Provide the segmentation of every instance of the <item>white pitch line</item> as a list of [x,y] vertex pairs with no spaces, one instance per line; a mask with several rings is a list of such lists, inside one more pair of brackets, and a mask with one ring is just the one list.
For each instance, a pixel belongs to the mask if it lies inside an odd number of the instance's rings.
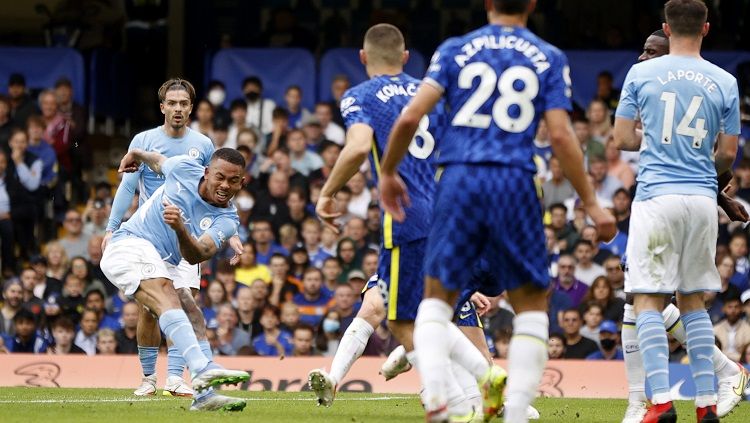
[[[159,399],[155,398],[151,399],[134,398],[130,399],[124,398],[116,398],[112,399],[71,399],[67,400],[63,399],[58,400],[54,399],[40,400],[0,400],[0,404],[54,404],[77,403],[119,403],[142,402],[158,402],[171,401],[174,399]],[[386,397],[360,398],[340,398],[336,400],[338,402],[345,401],[377,401],[400,400],[414,399],[416,397],[408,396],[388,396]],[[255,401],[284,402],[311,401],[311,398],[243,398],[247,401]]]

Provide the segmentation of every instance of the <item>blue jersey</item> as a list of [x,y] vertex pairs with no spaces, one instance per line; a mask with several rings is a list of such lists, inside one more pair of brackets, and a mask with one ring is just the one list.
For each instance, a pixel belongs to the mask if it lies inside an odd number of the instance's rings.
[[[383,217],[383,240],[385,248],[389,249],[407,242],[426,237],[431,224],[432,207],[435,188],[435,167],[432,154],[436,141],[434,130],[441,127],[438,121],[439,114],[433,114],[421,120],[416,134],[409,147],[409,152],[398,167],[398,173],[407,185],[412,207],[405,208],[406,220],[402,223],[395,222],[387,212]],[[376,179],[379,175],[380,165],[392,127],[410,100],[416,93],[420,81],[406,74],[402,73],[394,76],[384,75],[375,77],[348,90],[341,101],[341,112],[347,128],[359,123],[369,126],[375,132],[370,159],[372,167],[376,170]]]
[[501,26],[490,24],[468,34],[445,41],[437,50],[433,56],[424,81],[442,92],[448,113],[445,131],[438,143],[437,160],[439,164],[462,163],[491,163],[519,167],[532,172],[537,171],[533,161],[534,147],[533,143],[539,120],[546,111],[553,109],[571,110],[569,69],[565,55],[555,47],[540,39],[526,28]]
[[[187,155],[194,159],[205,167],[207,167],[214,152],[214,146],[210,139],[199,132],[186,127],[184,136],[180,138],[169,137],[161,126],[139,133],[132,140],[128,150],[139,149],[151,152],[157,152],[169,158],[180,155]],[[139,193],[139,206],[143,205],[164,182],[164,176],[158,174],[142,163],[136,172],[124,175],[114,200],[107,229],[112,231],[119,228],[123,214],[130,207],[130,202],[137,186]],[[119,194],[122,189],[123,194]]]
[[181,210],[186,228],[193,237],[198,238],[207,232],[218,248],[229,238],[237,232],[239,221],[235,207],[231,202],[227,208],[216,207],[203,200],[199,193],[199,185],[205,171],[205,167],[186,154],[167,159],[162,165],[162,171],[165,178],[164,182],[122,227],[113,233],[112,241],[116,241],[127,237],[134,236],[151,242],[160,254],[163,260],[176,266],[182,258],[176,234],[163,220],[164,203],[173,204]]
[[701,195],[716,198],[717,188],[716,172],[712,155],[717,135],[721,133],[736,135],[740,133],[739,95],[735,78],[724,70],[702,59],[683,56],[668,55],[635,64],[627,74],[616,113],[617,117],[634,120],[639,113],[643,129],[637,184],[636,200],[645,200],[656,196],[672,194]]

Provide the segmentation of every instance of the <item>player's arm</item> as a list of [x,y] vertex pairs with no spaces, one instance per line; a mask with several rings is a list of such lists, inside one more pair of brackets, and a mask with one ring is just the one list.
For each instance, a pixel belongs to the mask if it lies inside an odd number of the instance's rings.
[[638,151],[640,148],[642,140],[642,131],[636,127],[636,121],[622,117],[616,117],[613,132],[613,137],[616,145],[619,150],[628,151]]
[[336,210],[334,199],[335,194],[357,173],[370,151],[374,134],[373,130],[369,125],[362,123],[356,123],[348,127],[345,145],[331,172],[328,179],[321,190],[320,197],[316,206],[316,212],[325,225],[338,232],[338,228],[333,224],[333,220],[342,214]]
[[175,205],[171,203],[165,198],[163,201],[164,208],[163,217],[164,222],[174,230],[177,236],[181,255],[187,261],[191,264],[197,264],[211,258],[216,252],[218,248],[210,234],[204,233],[200,238],[196,239],[192,236],[184,224],[181,210]]
[[149,152],[138,149],[132,149],[122,158],[118,172],[124,172],[129,173],[136,172],[139,168],[141,163],[144,163],[155,172],[162,175],[162,164],[168,159],[163,155],[156,152]]
[[409,205],[409,199],[405,184],[396,173],[398,165],[402,161],[417,130],[421,119],[432,110],[439,101],[443,92],[429,83],[422,83],[416,94],[395,124],[391,131],[382,163],[379,188],[381,197],[381,204],[384,210],[392,215],[395,220],[401,222],[405,219],[405,213],[402,205]]
[[724,133],[719,133],[717,143],[716,151],[714,155],[714,159],[717,175],[721,175],[731,170],[732,165],[736,158],[738,147],[738,143],[739,137],[736,135],[728,135]]

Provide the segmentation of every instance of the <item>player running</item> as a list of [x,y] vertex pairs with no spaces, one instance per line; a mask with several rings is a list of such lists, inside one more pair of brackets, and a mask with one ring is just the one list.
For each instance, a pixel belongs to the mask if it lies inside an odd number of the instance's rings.
[[212,257],[227,239],[236,233],[239,223],[236,210],[230,201],[241,188],[244,178],[245,161],[237,150],[223,148],[216,151],[211,157],[207,169],[188,155],[175,156],[169,159],[159,153],[133,149],[126,154],[120,165],[120,172],[135,172],[145,163],[154,173],[165,176],[164,182],[124,225],[115,231],[104,251],[101,263],[102,270],[109,280],[126,295],[132,296],[144,307],[157,316],[160,328],[185,360],[192,375],[192,388],[196,391],[191,410],[242,410],[245,406],[245,400],[219,395],[209,388],[222,384],[238,383],[249,379],[248,372],[227,370],[212,361],[211,347],[206,343],[199,344],[187,315],[183,310],[173,282],[181,277],[178,267],[183,259],[191,264],[197,264]]
[[[640,423],[647,412],[645,389],[645,374],[635,326],[636,319],[633,307],[633,295],[627,294],[622,330],[622,340],[629,395],[629,402],[622,423]],[[748,381],[748,373],[741,365],[730,360],[718,347],[714,346],[712,358],[715,372],[718,378],[717,416],[722,417],[728,414],[742,399],[742,393]],[[642,54],[638,58],[639,62],[669,54],[669,39],[661,29],[652,33],[645,41]],[[686,348],[685,330],[680,319],[680,311],[670,300],[662,312],[665,327],[671,335]],[[718,204],[733,221],[748,221],[748,215],[742,206],[723,192],[719,192]]]
[[513,422],[527,422],[526,409],[535,396],[547,357],[548,325],[546,291],[549,283],[541,213],[534,182],[533,141],[540,117],[545,119],[555,153],[604,239],[614,236],[614,218],[601,209],[583,170],[582,157],[568,115],[571,105],[567,60],[559,50],[538,38],[525,28],[528,16],[536,4],[535,0],[488,0],[490,24],[464,36],[448,40],[441,45],[433,57],[424,82],[393,130],[381,169],[380,188],[383,208],[398,222],[405,218],[404,207],[410,204],[404,183],[396,171],[421,120],[445,96],[449,125],[440,141],[438,163],[445,166],[439,180],[425,263],[426,275],[424,299],[419,306],[414,332],[414,346],[424,390],[424,398],[428,421],[444,421],[447,417],[448,390],[452,377],[447,371],[452,361],[460,362],[491,395],[485,397],[485,416],[493,416],[502,405],[502,390],[505,378],[495,374],[483,356],[465,354],[471,344],[451,322],[457,294],[468,282],[461,275],[475,264],[481,252],[485,253],[491,268],[500,273],[500,287],[486,287],[491,291],[507,289],[510,301],[517,313],[514,322],[514,334],[509,349],[509,368],[505,420]]
[[[195,98],[195,90],[190,82],[180,79],[169,79],[158,90],[161,111],[164,116],[164,124],[156,128],[137,134],[129,145],[130,150],[138,148],[148,151],[155,151],[168,157],[186,155],[207,167],[215,148],[209,138],[189,128],[187,123]],[[105,237],[102,243],[103,252],[114,231],[119,228],[122,218],[129,207],[137,187],[139,191],[139,206],[143,205],[164,182],[165,178],[144,165],[136,171],[124,175],[115,195]],[[156,363],[161,337],[158,323],[149,311],[140,308],[137,329],[139,358],[143,371],[142,383],[133,393],[138,396],[155,395],[157,382]],[[196,305],[193,293],[200,288],[200,282],[198,264],[192,265],[183,260],[178,266],[173,283],[184,309],[189,317],[200,343],[208,345],[204,318],[200,308]],[[168,347],[168,375],[164,389],[164,395],[183,396],[192,396],[193,392],[183,380],[185,361],[174,345]],[[241,250],[239,239],[233,238],[230,243],[235,251]]]
[[[627,249],[628,258],[626,291],[633,293],[639,344],[647,379],[652,390],[652,406],[645,415],[643,422],[676,422],[676,414],[670,398],[667,337],[661,312],[666,296],[675,291],[686,335],[691,369],[696,386],[696,413],[699,422],[718,422],[716,393],[714,387],[714,332],[702,298],[704,291],[720,291],[721,283],[714,261],[718,223],[716,204],[718,186],[716,178],[730,169],[736,156],[740,126],[738,88],[734,77],[700,57],[701,43],[709,28],[705,3],[697,0],[670,0],[665,6],[666,23],[662,28],[670,40],[670,54],[633,65],[626,78],[617,111],[614,132],[615,141],[621,149],[641,151],[636,197],[632,205],[631,226]],[[640,113],[645,145],[637,134],[635,118]]]

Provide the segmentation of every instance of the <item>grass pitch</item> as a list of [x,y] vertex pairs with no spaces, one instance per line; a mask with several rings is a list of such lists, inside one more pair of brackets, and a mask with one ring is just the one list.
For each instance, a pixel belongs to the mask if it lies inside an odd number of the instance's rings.
[[[133,422],[183,423],[202,422],[285,422],[302,423],[312,422],[341,423],[378,422],[424,422],[422,410],[416,395],[349,394],[341,392],[331,408],[316,407],[311,392],[265,392],[225,391],[228,395],[248,398],[248,406],[244,411],[235,413],[195,412],[188,411],[191,400],[158,396],[144,399],[133,397],[130,390],[98,389],[30,388],[0,388],[0,422],[46,423],[51,422],[100,422],[104,423]],[[626,405],[626,400],[539,399],[535,404],[541,413],[540,423],[553,422],[574,422],[578,423],[599,422],[620,422]],[[750,422],[750,403],[744,402],[730,415],[721,421],[728,423]],[[695,422],[692,402],[680,401],[677,405],[680,422]]]

